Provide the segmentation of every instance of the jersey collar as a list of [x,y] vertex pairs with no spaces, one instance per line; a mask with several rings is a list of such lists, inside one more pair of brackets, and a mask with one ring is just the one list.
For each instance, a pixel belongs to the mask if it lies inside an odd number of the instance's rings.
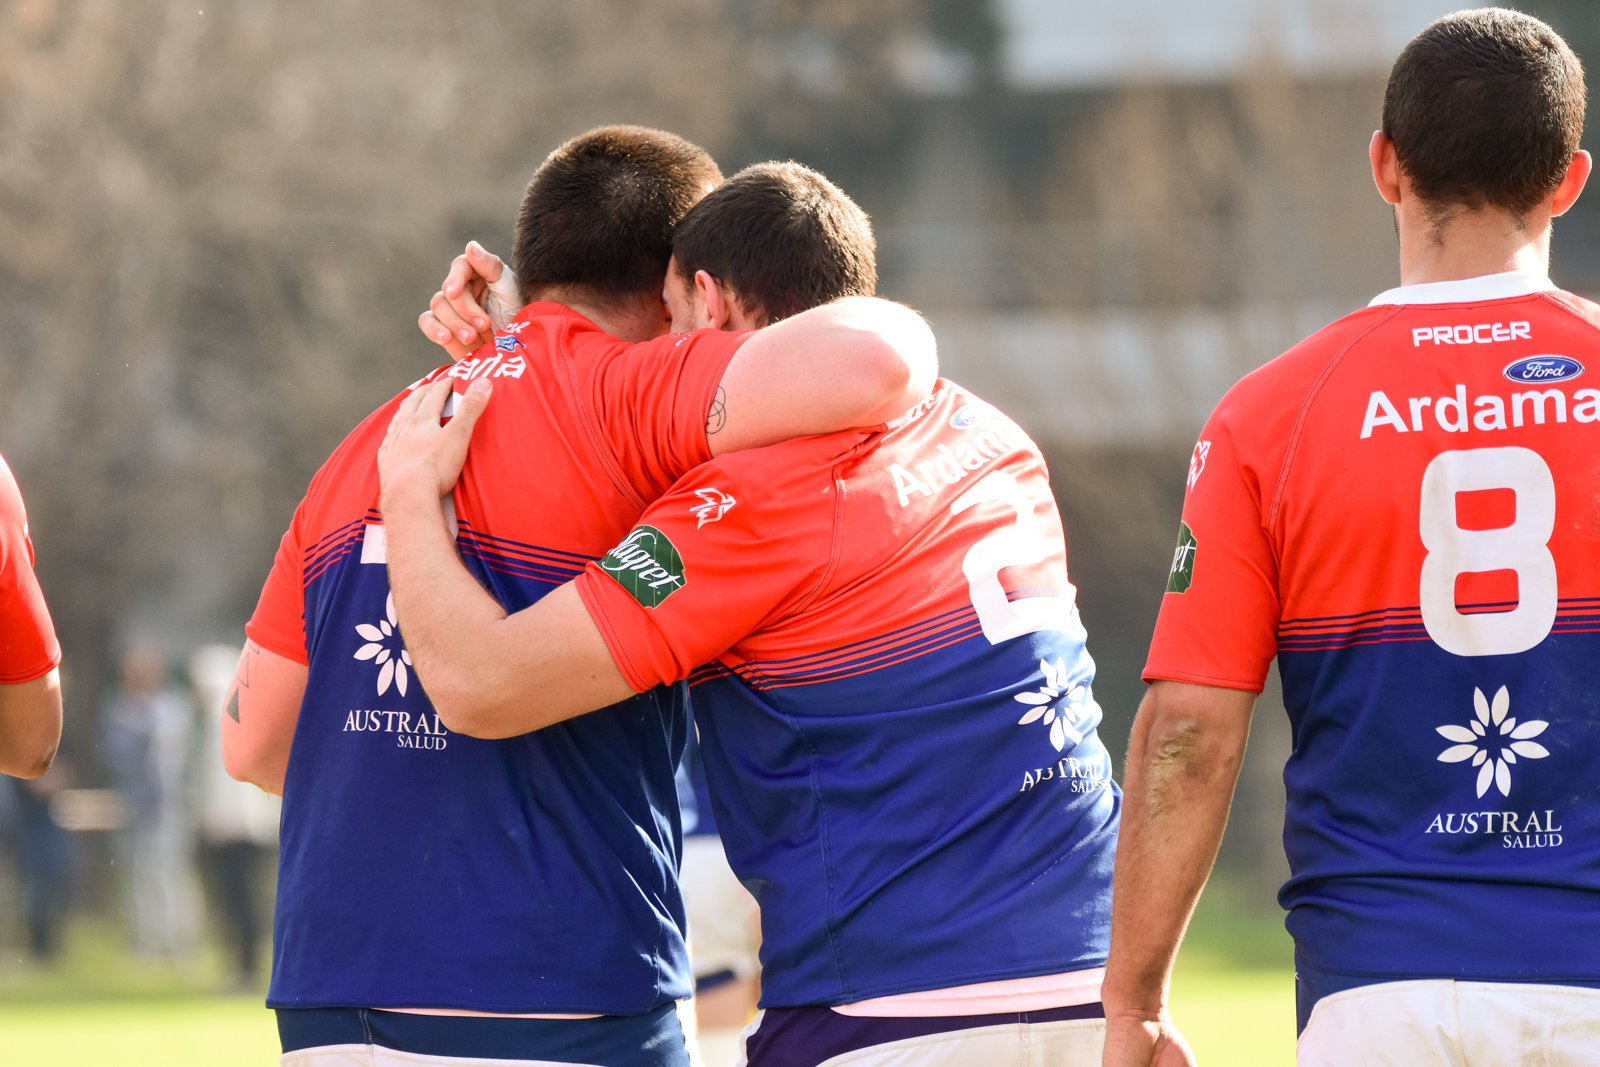
[[1511,271],[1466,279],[1427,283],[1396,287],[1379,294],[1367,306],[1471,303],[1508,298],[1555,290],[1555,286],[1546,275],[1531,272]]

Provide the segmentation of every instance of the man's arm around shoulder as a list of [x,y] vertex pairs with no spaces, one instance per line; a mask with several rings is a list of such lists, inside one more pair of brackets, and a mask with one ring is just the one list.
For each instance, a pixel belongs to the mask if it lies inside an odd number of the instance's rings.
[[1134,723],[1125,769],[1125,798],[1115,866],[1112,911],[1111,947],[1102,994],[1107,1021],[1104,1067],[1194,1067],[1194,1057],[1171,1021],[1168,1000],[1171,972],[1183,934],[1216,857],[1245,748],[1254,692],[1158,680],[1150,686]]
[[937,347],[928,323],[911,308],[875,297],[849,297],[802,313],[754,332],[735,354],[721,378],[718,409],[706,425],[713,455],[777,443],[788,439],[876,425],[899,417],[929,394],[938,375]]

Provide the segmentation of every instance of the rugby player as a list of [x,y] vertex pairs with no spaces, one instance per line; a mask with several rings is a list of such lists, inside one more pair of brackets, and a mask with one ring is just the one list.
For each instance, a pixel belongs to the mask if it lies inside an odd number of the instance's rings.
[[[745,1041],[750,1067],[838,1064],[1098,1064],[1103,1026],[1098,990],[1109,924],[1109,879],[1119,802],[1090,689],[1094,673],[1067,574],[1063,533],[1039,449],[1004,415],[950,381],[888,425],[722,455],[681,478],[606,555],[533,607],[507,613],[455,559],[441,497],[449,492],[479,413],[492,419],[502,383],[479,380],[468,386],[451,422],[439,427],[450,384],[416,392],[398,410],[379,458],[396,608],[420,677],[450,730],[503,738],[582,721],[584,712],[696,673],[692,699],[717,822],[731,866],[761,903],[762,1013]],[[711,321],[700,277],[725,278],[763,246],[751,238],[758,199],[734,197],[736,179],[701,201],[681,226],[667,293],[700,327]],[[804,265],[769,257],[770,276],[798,275]],[[732,286],[734,300],[767,308],[764,294]]]
[[1593,665],[1600,650],[1600,307],[1556,289],[1547,277],[1551,223],[1577,200],[1592,166],[1579,147],[1586,97],[1579,60],[1546,24],[1515,11],[1483,8],[1442,17],[1409,42],[1393,66],[1370,153],[1374,179],[1397,219],[1401,283],[1240,381],[1216,407],[1191,458],[1180,538],[1144,677],[1151,684],[1132,732],[1125,782],[1129,799],[1116,868],[1112,949],[1105,985],[1108,1067],[1193,1062],[1166,1013],[1169,969],[1221,837],[1256,695],[1276,654],[1293,731],[1284,839],[1293,876],[1279,893],[1295,943],[1300,1065],[1600,1064],[1600,698]]
[[[399,397],[362,422],[317,474],[284,539],[254,616],[223,726],[229,771],[285,796],[271,994],[288,1064],[563,1062],[622,1067],[687,1063],[673,1002],[690,994],[676,871],[680,838],[673,778],[688,721],[682,692],[662,686],[553,731],[489,742],[458,735],[440,722],[413,674],[389,594],[374,456]],[[667,336],[661,294],[674,225],[722,177],[703,150],[663,132],[616,126],[594,131],[557,148],[532,178],[518,221],[515,260],[528,304],[490,347],[425,379],[500,381],[503,405],[480,428],[483,447],[464,473],[457,506],[461,550],[475,578],[513,609],[530,604],[603,553],[676,478],[725,449],[878,421],[926,394],[935,374],[931,334],[914,312],[866,296],[799,315],[767,331]],[[861,279],[842,279],[841,293],[862,288]]]
[[0,457],[0,772],[20,778],[37,778],[51,766],[62,732],[62,709],[59,676],[61,653],[49,612],[33,569],[34,554],[22,497],[8,465]]

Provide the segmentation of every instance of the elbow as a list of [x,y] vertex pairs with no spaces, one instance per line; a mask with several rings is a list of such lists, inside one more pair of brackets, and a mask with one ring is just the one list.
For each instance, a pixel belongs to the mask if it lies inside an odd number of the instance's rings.
[[589,708],[574,708],[556,687],[519,688],[513,680],[461,675],[443,679],[438,687],[424,686],[442,725],[452,733],[485,740],[498,740],[524,735],[564,720]]
[[932,331],[920,317],[906,310],[907,322],[890,334],[879,333],[871,347],[871,353],[861,367],[862,380],[871,391],[869,401],[877,421],[886,421],[900,416],[927,397],[934,385],[938,375],[937,349]]
[[260,752],[253,751],[247,746],[238,742],[230,743],[225,739],[222,749],[223,764],[228,775],[236,781],[266,787],[262,784],[265,779],[265,763]]
[[230,777],[237,781],[255,786],[269,793],[282,796],[287,760],[287,753],[274,753],[263,745],[254,745],[235,735],[225,732],[222,747],[222,756],[224,768]]
[[[485,740],[498,740],[528,732],[534,727],[516,725],[505,707],[486,693],[482,678],[474,684],[456,672],[447,669],[431,672],[423,687],[442,725],[452,733]],[[530,694],[521,704],[521,710],[526,711],[530,703],[536,703],[536,698]]]
[[52,765],[58,749],[58,741],[53,741],[42,747],[37,746],[31,751],[7,753],[4,767],[0,765],[0,772],[21,779],[37,779],[48,771]]
[[1174,709],[1151,716],[1145,727],[1137,756],[1139,777],[1146,783],[1153,806],[1160,810],[1162,798],[1193,790],[1209,793],[1218,790],[1231,791],[1242,764],[1244,749],[1243,737],[1228,724],[1220,724],[1204,716]]

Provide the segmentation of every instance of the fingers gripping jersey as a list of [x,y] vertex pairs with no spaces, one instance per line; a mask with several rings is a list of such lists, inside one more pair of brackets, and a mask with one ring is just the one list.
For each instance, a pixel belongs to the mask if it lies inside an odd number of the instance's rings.
[[629,682],[639,689],[686,676],[700,664],[692,696],[718,826],[734,870],[762,903],[763,1005],[835,1004],[891,994],[1099,966],[1106,954],[1112,851],[1120,801],[1096,727],[1102,715],[1090,692],[1093,672],[1067,571],[1061,526],[1039,452],[1014,423],[952,383],[941,381],[931,398],[893,431],[814,438],[721,457],[684,478],[609,554],[586,569],[577,586]]
[[1375,306],[1347,317],[1240,382],[1218,405],[1193,455],[1179,547],[1145,674],[1157,678],[1257,690],[1276,651],[1294,731],[1285,839],[1293,875],[1281,894],[1305,966],[1359,975],[1575,981],[1600,978],[1600,697],[1593,666],[1600,654],[1600,385],[1600,308],[1561,292],[1527,292],[1500,300]]
[[40,678],[60,664],[61,653],[50,616],[33,569],[34,555],[22,498],[8,465],[0,457],[0,684],[19,684]]
[[[686,713],[680,689],[656,689],[607,709],[522,737],[490,742],[452,734],[442,725],[411,669],[389,596],[375,457],[399,397],[358,427],[316,476],[285,538],[249,630],[252,640],[311,667],[286,779],[271,1006],[443,1007],[495,1012],[642,1013],[691,991],[676,873],[679,834],[673,772],[684,741]],[[465,565],[508,611],[518,611],[569,579],[624,534],[645,505],[685,470],[709,458],[703,424],[717,381],[743,335],[709,332],[624,345],[558,304],[534,304],[475,357],[423,379],[491,377],[497,390],[481,419],[454,500]]]

